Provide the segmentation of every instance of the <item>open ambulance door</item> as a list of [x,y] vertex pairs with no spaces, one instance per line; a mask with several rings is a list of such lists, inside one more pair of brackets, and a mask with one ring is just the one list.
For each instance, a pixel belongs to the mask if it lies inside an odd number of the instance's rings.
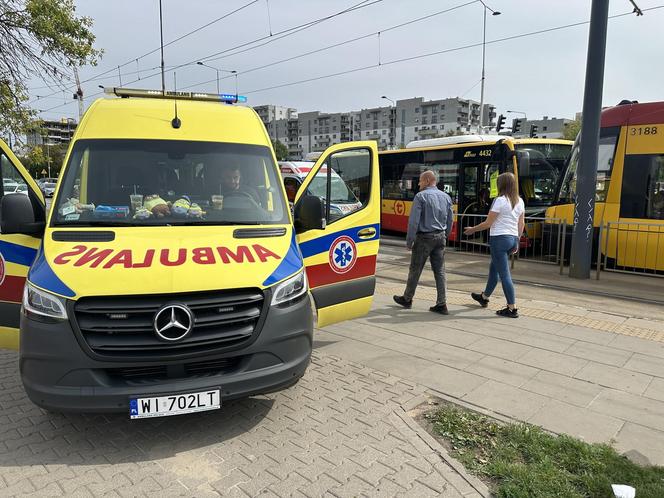
[[294,204],[295,227],[299,246],[303,256],[309,285],[316,307],[319,327],[363,316],[369,312],[375,287],[375,274],[380,232],[380,210],[381,204],[377,147],[374,141],[361,141],[335,145],[327,149],[317,161],[297,192]]
[[[41,239],[45,217],[45,206],[43,194],[17,158],[2,140],[0,140],[0,174],[4,186],[0,193],[0,349],[18,349],[20,309],[23,291],[28,271],[36,255]],[[15,214],[18,205],[31,205],[32,219],[20,220],[30,227],[24,231],[34,231],[34,234],[19,233],[20,227],[16,222],[8,222],[8,216],[12,210]]]

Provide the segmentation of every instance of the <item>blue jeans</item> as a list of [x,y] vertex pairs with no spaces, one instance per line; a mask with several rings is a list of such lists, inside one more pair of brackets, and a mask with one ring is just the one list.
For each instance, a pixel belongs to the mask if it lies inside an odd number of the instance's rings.
[[516,300],[515,291],[510,272],[509,261],[510,254],[518,247],[519,241],[518,237],[509,235],[500,235],[496,236],[491,236],[489,241],[491,256],[491,261],[488,279],[484,293],[487,298],[491,295],[495,288],[499,277],[501,282],[503,291],[508,304],[514,305]]

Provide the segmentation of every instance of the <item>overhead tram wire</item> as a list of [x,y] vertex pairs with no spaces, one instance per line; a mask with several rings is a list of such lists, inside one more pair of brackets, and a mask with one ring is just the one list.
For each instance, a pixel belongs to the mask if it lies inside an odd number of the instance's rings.
[[[248,94],[271,90],[319,80],[343,75],[379,67],[377,63],[361,67],[297,81],[249,91],[243,93]],[[382,62],[382,66],[400,63],[453,52],[460,51],[481,46],[482,42],[466,45],[438,51],[385,62]],[[487,41],[487,44],[499,43],[512,40],[579,26],[589,24],[589,20],[560,26]],[[609,16],[609,19],[614,19],[632,15],[634,12],[628,12]],[[664,8],[664,4],[643,9],[644,12],[656,10]],[[190,88],[216,81],[214,79],[190,85],[184,88]],[[42,112],[48,112],[54,109],[73,103],[72,101],[41,111]],[[140,79],[144,80],[161,74],[157,72]],[[90,96],[100,95],[104,92],[98,92]],[[258,69],[254,68],[244,72],[244,73]],[[126,84],[131,84],[140,80],[135,80]]]
[[[367,4],[368,0],[364,0],[348,8],[331,15],[281,31],[269,36],[265,36],[230,48],[222,51],[175,66],[173,69],[178,69],[192,64],[196,61],[213,62],[228,57],[251,51],[305,30],[335,17],[380,3],[385,0],[374,0]],[[255,44],[262,41],[264,43]],[[244,50],[236,50],[241,48]]]
[[[298,56],[290,58],[284,60],[284,62],[292,60],[306,55],[310,55],[321,51],[340,46],[367,38],[418,22],[473,4],[479,2],[479,0],[471,0],[469,2],[431,14],[402,23],[377,31],[348,40]],[[208,61],[214,61],[244,53],[244,52],[259,47],[252,47],[252,48],[236,52],[212,59],[208,59]],[[281,63],[281,61],[276,63],[271,63],[261,67],[260,69]],[[256,69],[252,69],[245,71],[239,74],[250,72]]]
[[[407,57],[390,61],[373,64],[362,67],[321,76],[272,86],[254,90],[243,92],[245,94],[250,94],[280,88],[286,87],[350,73],[366,70],[375,67],[379,67],[411,61],[434,56],[478,47],[482,46],[482,42],[466,45],[424,54]],[[587,24],[591,21],[583,21],[579,22],[535,31],[488,41],[485,44],[494,44],[521,38],[528,37]],[[633,14],[633,12],[629,12],[610,16],[609,19],[613,19],[628,16]],[[659,5],[642,10],[645,12],[664,8],[664,5]]]
[[[367,4],[370,0],[364,0],[343,10],[281,31],[273,34],[281,39],[313,26],[347,13],[379,3],[385,0],[374,0]],[[230,12],[171,41],[163,45],[166,47],[194,33],[239,11],[261,0],[252,0],[252,1],[235,10]],[[268,36],[263,36],[245,43],[211,55],[214,56],[259,42],[272,37]],[[117,70],[117,66],[113,68],[94,76],[85,79],[80,83],[86,83],[99,80],[102,77]],[[160,47],[144,54],[137,58],[135,57],[120,66],[123,67],[160,50]],[[186,63],[171,67],[171,70],[194,64],[197,61],[204,60],[209,62],[207,57],[201,57]],[[258,45],[247,50],[252,50],[264,45]],[[48,95],[50,96],[60,92],[55,92]]]
[[[365,39],[373,37],[381,33],[387,32],[409,25],[426,20],[475,3],[479,3],[479,0],[471,0],[471,1],[449,8],[424,16],[363,35],[317,49],[263,65],[248,69],[237,73],[239,75],[245,74],[295,60],[304,57],[342,46]],[[197,85],[188,85],[182,89],[192,88]],[[210,80],[199,84],[205,84],[215,80]],[[224,76],[222,79],[230,78],[232,76]],[[238,55],[236,53],[227,56]]]
[[[254,4],[259,2],[261,0],[251,0],[251,1],[241,6],[236,9],[225,14],[170,41],[163,45],[165,47],[169,46],[202,30],[245,9]],[[138,57],[135,57],[119,66],[121,68],[138,61],[161,50],[161,46],[156,48]],[[96,75],[90,77],[80,82],[85,83],[97,80],[106,75],[116,71],[119,67],[117,66],[113,68]],[[67,89],[71,87],[66,87]]]

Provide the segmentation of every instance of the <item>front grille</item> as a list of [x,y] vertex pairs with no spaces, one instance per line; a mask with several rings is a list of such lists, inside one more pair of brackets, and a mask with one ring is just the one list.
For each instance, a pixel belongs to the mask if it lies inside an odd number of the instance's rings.
[[[203,352],[208,353],[229,348],[249,341],[255,331],[263,313],[265,298],[260,289],[241,289],[236,290],[172,295],[93,297],[82,298],[74,304],[74,315],[82,337],[91,350],[100,355],[119,357],[152,359],[156,356],[164,357]],[[190,309],[194,317],[194,325],[191,333],[181,341],[167,342],[159,339],[154,332],[153,324],[156,313],[166,304],[184,304]]]
[[121,380],[128,384],[144,384],[163,380],[172,379],[213,376],[229,372],[236,370],[242,361],[243,357],[239,356],[218,359],[206,361],[172,365],[158,365],[105,369],[106,373],[112,378]]

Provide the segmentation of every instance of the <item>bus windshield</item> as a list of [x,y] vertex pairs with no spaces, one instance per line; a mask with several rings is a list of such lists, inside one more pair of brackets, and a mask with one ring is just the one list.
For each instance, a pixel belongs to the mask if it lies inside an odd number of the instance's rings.
[[564,171],[565,164],[570,155],[571,145],[563,144],[538,143],[536,144],[516,144],[516,151],[528,151],[529,163],[528,169],[519,164],[519,180],[520,192],[524,200],[526,208],[544,208],[550,206],[555,199],[556,189],[560,178]]
[[111,226],[265,224],[288,223],[288,213],[275,163],[268,147],[253,145],[173,140],[80,140],[75,143],[61,183],[52,224],[59,226]]
[[[603,128],[600,133],[599,147],[598,152],[596,197],[596,201],[601,202],[605,202],[608,191],[611,173],[619,131],[619,127],[614,128]],[[572,151],[564,176],[560,185],[560,191],[558,197],[558,201],[564,203],[574,203],[576,199],[577,170],[580,152],[580,133],[573,146]]]

